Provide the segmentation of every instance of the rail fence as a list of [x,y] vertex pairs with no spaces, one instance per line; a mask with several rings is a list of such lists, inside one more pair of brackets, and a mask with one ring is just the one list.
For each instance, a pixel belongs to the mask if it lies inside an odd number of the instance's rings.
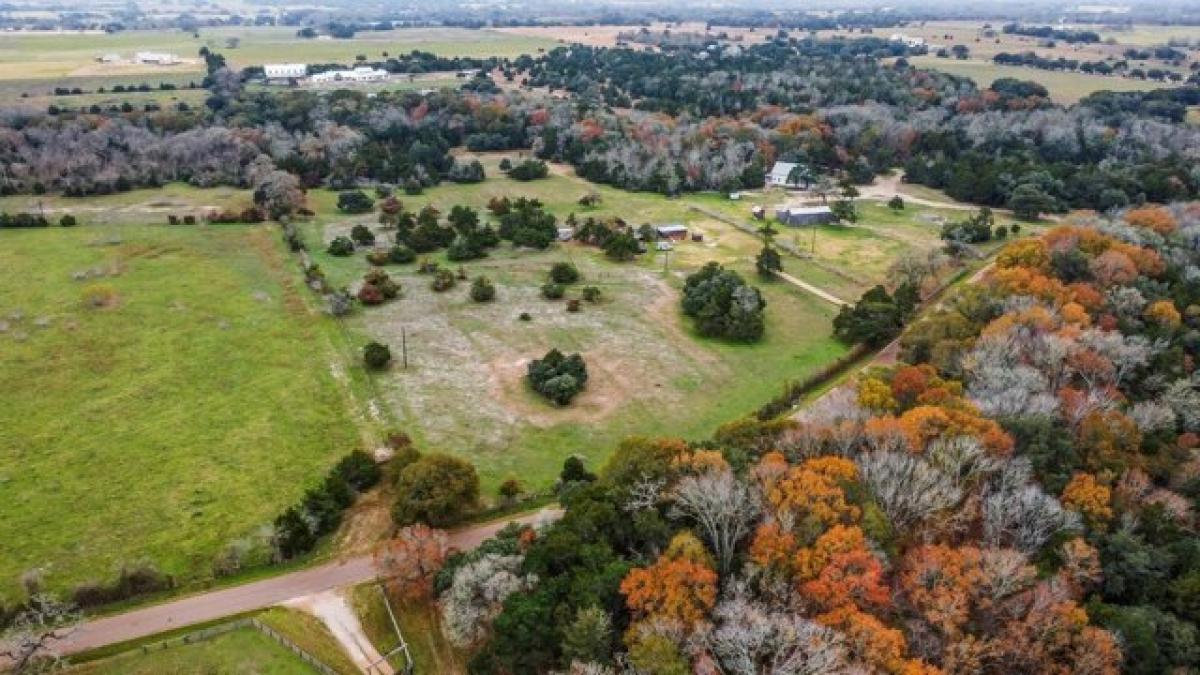
[[139,650],[143,655],[176,647],[200,643],[231,632],[248,628],[258,631],[289,650],[323,675],[341,675],[340,673],[321,661],[292,641],[256,618],[244,618],[197,630],[180,636],[141,646]]

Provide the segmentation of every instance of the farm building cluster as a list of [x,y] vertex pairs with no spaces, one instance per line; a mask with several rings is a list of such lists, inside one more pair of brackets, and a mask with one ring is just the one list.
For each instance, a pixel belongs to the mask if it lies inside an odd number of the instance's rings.
[[264,64],[263,73],[265,80],[269,83],[284,84],[293,84],[303,81],[314,84],[321,84],[333,82],[375,82],[387,80],[390,76],[388,71],[368,66],[358,66],[351,69],[340,69],[315,72],[310,75],[308,65],[303,63],[281,63],[277,64]]

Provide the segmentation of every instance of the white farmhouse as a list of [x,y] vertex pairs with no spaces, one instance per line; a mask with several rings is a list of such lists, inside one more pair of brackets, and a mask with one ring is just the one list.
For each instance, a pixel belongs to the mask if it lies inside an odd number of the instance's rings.
[[[803,166],[797,163],[785,162],[776,162],[767,177],[766,183],[771,186],[784,187],[798,187],[802,185],[807,189],[809,181],[808,176],[809,172],[803,170]],[[802,169],[799,180],[795,180],[791,177],[793,170],[800,166]]]

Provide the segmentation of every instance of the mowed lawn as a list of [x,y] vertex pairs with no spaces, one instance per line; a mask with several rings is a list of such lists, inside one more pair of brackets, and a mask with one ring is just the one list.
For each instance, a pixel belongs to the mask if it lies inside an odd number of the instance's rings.
[[66,671],[72,675],[161,675],[168,673],[175,675],[209,675],[215,673],[226,675],[310,675],[319,672],[283,646],[264,634],[251,628],[243,628],[210,639],[185,645],[177,645],[166,648],[151,646],[145,652],[138,650],[99,661],[74,667]]
[[[403,297],[381,307],[365,308],[350,318],[349,326],[363,341],[376,340],[390,344],[397,364],[374,379],[396,422],[426,451],[446,451],[473,460],[480,472],[485,498],[493,500],[498,483],[515,476],[530,490],[551,486],[566,456],[581,455],[597,467],[623,438],[631,435],[674,436],[695,440],[706,438],[721,424],[750,413],[781,391],[786,381],[803,378],[845,353],[847,348],[830,337],[836,307],[784,282],[764,282],[755,275],[752,258],[762,248],[759,239],[689,207],[714,205],[720,198],[706,194],[674,199],[595,186],[566,174],[561,166],[550,179],[525,183],[511,181],[495,170],[496,157],[488,157],[488,180],[476,185],[441,185],[419,196],[400,196],[410,210],[434,203],[445,214],[455,203],[475,207],[483,216],[489,197],[530,195],[542,199],[559,218],[617,215],[632,223],[684,222],[706,236],[704,242],[682,242],[668,255],[653,251],[630,263],[613,263],[596,249],[577,244],[556,244],[546,251],[521,251],[504,244],[485,259],[461,264],[468,276],[486,275],[497,285],[498,301],[480,306],[468,298],[469,281],[445,293],[434,293],[413,265],[387,267],[404,288]],[[700,337],[679,308],[684,277],[711,259],[731,267],[762,289],[768,303],[766,336],[757,344],[736,344]],[[522,375],[529,359],[542,356],[551,347],[584,354],[590,373],[588,389],[567,408],[555,408],[527,389]],[[373,223],[376,216],[344,217],[333,209],[334,193],[314,190],[309,197],[319,216],[304,229],[315,258],[335,285],[353,286],[369,267],[363,257],[337,258],[325,254],[325,244],[357,222]],[[601,287],[605,300],[569,314],[563,301],[544,300],[539,290],[553,262],[572,260],[584,277],[568,294],[577,298],[584,284]],[[581,208],[576,201],[591,189],[602,195],[599,207]],[[402,335],[408,337],[409,369],[400,367]],[[531,322],[518,320],[522,311],[531,314]],[[748,204],[733,205],[737,212],[748,211]]]
[[[74,208],[84,224],[79,227],[0,231],[0,389],[0,514],[0,597],[15,595],[21,572],[40,567],[52,589],[66,589],[83,580],[110,580],[120,565],[146,559],[183,580],[210,574],[212,559],[228,543],[268,523],[360,440],[338,381],[329,323],[312,313],[275,226],[97,225],[82,201]],[[87,292],[111,293],[111,307],[91,308],[83,300]]]

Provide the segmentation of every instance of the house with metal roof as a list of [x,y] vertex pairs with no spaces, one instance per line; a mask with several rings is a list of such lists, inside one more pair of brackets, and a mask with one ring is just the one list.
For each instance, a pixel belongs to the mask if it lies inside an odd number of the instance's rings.
[[[786,162],[776,162],[767,177],[766,181],[767,185],[779,187],[800,187],[807,188],[810,182],[808,178],[811,173],[806,170],[806,167],[798,163]],[[792,171],[798,167],[802,167],[802,178],[799,180],[792,180]]]

